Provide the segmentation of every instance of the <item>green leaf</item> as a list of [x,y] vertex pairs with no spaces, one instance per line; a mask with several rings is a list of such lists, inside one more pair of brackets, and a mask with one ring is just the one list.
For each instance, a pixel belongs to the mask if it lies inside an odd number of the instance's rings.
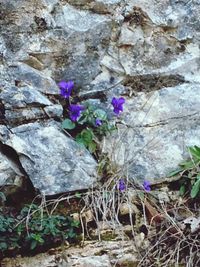
[[184,161],[179,164],[182,169],[183,170],[187,170],[193,168],[195,166],[193,162],[194,161]]
[[189,151],[194,158],[200,160],[200,148],[196,146],[192,147],[189,147],[189,149],[188,147]]
[[8,249],[8,244],[7,246],[6,242],[0,242],[0,250],[4,250]]
[[31,243],[31,247],[30,245],[31,250],[35,249],[37,245],[37,241],[35,240],[34,239]]
[[78,192],[76,192],[75,195],[75,197],[80,198],[81,198],[81,194]]
[[181,195],[182,197],[185,193],[186,189],[184,184],[182,185],[181,186],[179,190],[180,197]]
[[73,122],[69,119],[65,119],[62,123],[62,128],[65,129],[71,130],[75,128],[75,123]]
[[198,179],[194,184],[192,187],[191,194],[190,194],[192,198],[195,198],[198,194],[200,190],[200,179]]
[[92,130],[90,129],[86,129],[82,130],[81,134],[82,140],[83,138],[84,143],[86,146],[90,144],[92,142],[94,134]]
[[96,145],[95,142],[91,142],[90,144],[89,142],[88,148],[90,152],[90,153],[94,153],[96,149]]
[[184,170],[182,169],[179,168],[179,169],[173,171],[168,174],[168,177],[172,177],[178,174],[182,171]]
[[81,135],[82,134],[78,134],[75,139],[77,143],[83,147],[85,147],[85,144],[83,139]]
[[77,123],[78,121],[78,124],[83,125],[86,121],[87,123],[87,117],[84,115],[83,115],[78,119]]
[[107,114],[104,110],[100,109],[96,109],[94,112],[94,116],[99,119],[102,120],[106,120],[107,118]]
[[200,173],[198,173],[196,178],[198,179],[196,180],[200,180]]

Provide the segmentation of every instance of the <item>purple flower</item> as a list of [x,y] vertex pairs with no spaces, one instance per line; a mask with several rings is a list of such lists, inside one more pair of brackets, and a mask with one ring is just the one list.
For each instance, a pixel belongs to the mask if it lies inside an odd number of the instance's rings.
[[118,115],[119,115],[119,113],[123,111],[123,104],[125,103],[125,99],[123,97],[117,98],[113,97],[111,104],[113,105],[114,109],[114,113]]
[[125,190],[126,188],[125,182],[124,179],[119,179],[118,188],[121,192]]
[[70,119],[74,122],[76,122],[79,117],[80,117],[82,109],[83,111],[84,109],[84,107],[80,105],[71,104],[69,107],[70,117]]
[[150,192],[151,191],[150,182],[146,180],[145,180],[143,184],[143,186],[146,192]]
[[60,81],[58,85],[60,89],[60,93],[62,97],[63,96],[65,98],[69,98],[72,90],[74,86],[74,82],[72,81],[67,81],[69,82],[64,81]]
[[101,120],[97,118],[95,121],[95,126],[98,127],[102,125],[102,121]]

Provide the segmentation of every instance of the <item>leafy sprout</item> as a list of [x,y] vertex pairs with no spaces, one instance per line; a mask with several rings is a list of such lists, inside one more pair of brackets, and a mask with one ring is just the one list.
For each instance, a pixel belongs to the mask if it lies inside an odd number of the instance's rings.
[[189,147],[188,150],[190,154],[190,158],[186,161],[181,162],[178,169],[170,173],[169,176],[180,175],[181,180],[180,178],[181,183],[179,191],[181,196],[182,195],[183,195],[190,191],[190,194],[191,198],[195,198],[199,196],[200,190],[200,147],[196,146],[192,146],[194,147]]

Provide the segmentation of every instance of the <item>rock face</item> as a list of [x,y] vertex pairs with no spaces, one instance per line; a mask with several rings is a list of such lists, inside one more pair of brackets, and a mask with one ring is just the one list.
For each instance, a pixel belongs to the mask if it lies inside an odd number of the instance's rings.
[[23,125],[13,128],[7,143],[9,146],[13,147],[19,156],[19,159],[22,165],[32,182],[35,188],[39,189],[42,194],[51,195],[68,191],[83,189],[90,187],[94,184],[96,173],[95,174],[96,163],[89,153],[89,152],[82,148],[63,133],[55,123],[48,123],[48,125],[41,125],[38,123],[28,123],[30,124]]
[[[96,182],[93,158],[85,151],[76,161],[74,154],[79,153],[78,146],[61,132],[57,124],[63,112],[56,83],[62,79],[74,80],[77,95],[86,99],[91,97],[95,99],[103,98],[107,106],[112,97],[122,95],[126,98],[125,113],[120,117],[125,121],[120,126],[120,136],[113,135],[109,140],[109,146],[120,139],[112,153],[111,157],[127,169],[127,165],[131,177],[140,179],[149,178],[155,179],[164,176],[187,156],[186,147],[190,145],[200,145],[198,124],[200,95],[200,30],[199,19],[200,5],[199,1],[183,1],[129,0],[125,1],[113,0],[44,0],[40,1],[36,0],[0,0],[0,116],[1,127],[5,127],[10,132],[4,136],[0,131],[1,142],[12,147],[17,154],[22,166],[34,185],[44,193],[49,194],[78,189],[84,188]],[[16,140],[24,144],[20,148]],[[13,175],[10,181],[16,180]],[[77,179],[81,173],[81,180]],[[74,170],[75,163],[78,169]]]
[[187,156],[187,146],[197,145],[200,146],[200,140],[198,137],[200,133],[200,128],[198,124],[200,117],[200,84],[189,83],[163,89],[146,94],[141,93],[133,99],[127,99],[125,110],[122,117],[124,124],[119,127],[120,129],[117,136],[109,138],[105,146],[105,151],[109,152],[112,160],[129,170],[130,177],[136,178],[140,180],[145,179],[152,180],[164,177],[172,171],[177,168],[178,164]]

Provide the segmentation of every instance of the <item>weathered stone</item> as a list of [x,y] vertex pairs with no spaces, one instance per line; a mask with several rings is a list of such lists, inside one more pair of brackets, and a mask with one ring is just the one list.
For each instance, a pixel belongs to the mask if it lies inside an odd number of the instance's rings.
[[23,175],[14,163],[9,160],[1,153],[0,154],[0,186],[2,191],[3,187],[11,185],[12,186],[22,187],[22,177]]
[[49,106],[46,106],[44,109],[45,113],[47,114],[49,118],[55,118],[53,117],[60,118],[61,118],[63,113],[63,109],[61,105],[57,104]]
[[107,255],[104,255],[100,256],[90,256],[81,258],[79,257],[76,259],[72,259],[69,264],[71,264],[71,266],[84,267],[89,267],[87,266],[94,267],[111,267],[110,260],[109,262],[109,257]]
[[[33,257],[18,257],[11,259],[4,259],[1,263],[7,267],[15,267],[20,265],[22,267],[31,267],[38,266],[45,267],[50,266],[53,264],[59,267],[91,267],[95,266],[104,267],[118,266],[118,262],[120,262],[121,266],[137,266],[139,256],[135,247],[133,241],[113,241],[95,242],[85,242],[84,246],[80,247],[71,247],[62,252],[56,251],[52,255],[49,253],[45,253],[37,255]],[[127,262],[130,265],[126,265]]]
[[68,3],[71,5],[75,6],[84,10],[90,10],[96,13],[103,14],[113,14],[115,13],[117,8],[119,8],[122,1],[120,0],[68,0]]
[[[61,8],[56,9],[54,17],[57,27],[58,27],[64,30],[58,32],[54,31],[52,36],[57,42],[56,62],[54,68],[59,66],[59,69],[55,69],[54,75],[60,79],[64,77],[66,80],[70,79],[74,79],[78,85],[85,85],[92,81],[96,77],[100,70],[99,64],[106,47],[108,45],[110,37],[112,24],[110,18],[103,15],[92,14],[91,12],[78,10],[69,5],[65,5]],[[64,53],[63,51],[63,47],[65,47]]]
[[184,84],[171,88],[167,88],[147,94],[142,93],[137,97],[131,99],[127,99],[125,106],[124,116],[123,114],[124,124],[120,128],[118,136],[114,135],[113,138],[109,139],[106,146],[112,160],[129,169],[129,176],[133,179],[146,179],[151,180],[158,179],[165,176],[171,171],[177,168],[178,164],[187,156],[187,146],[200,145],[200,141],[198,137],[200,133],[200,128],[198,122],[200,115],[200,84]]
[[29,85],[25,86],[18,87],[7,84],[3,89],[0,95],[0,99],[3,105],[4,111],[3,117],[8,124],[13,125],[17,125],[25,123],[23,122],[33,121],[38,119],[57,118],[62,118],[63,109],[60,104],[54,104],[45,96],[40,93],[36,88]]
[[58,88],[54,80],[49,77],[41,72],[25,64],[21,63],[14,66],[10,67],[10,72],[12,76],[12,78],[19,82],[20,83],[27,85],[31,85],[37,90],[44,94],[54,95],[58,94]]
[[8,128],[4,125],[0,125],[0,140],[1,142],[5,142],[8,138],[9,132]]
[[53,104],[44,96],[38,91],[34,88],[30,86],[16,87],[17,86],[13,87],[5,88],[0,94],[0,98],[4,104],[4,105],[7,109],[10,108],[24,108],[36,105],[43,107],[44,106],[48,106]]
[[138,209],[137,208],[134,204],[130,203],[122,203],[121,205],[120,203],[119,209],[120,215],[127,215],[136,214],[138,213]]
[[[128,35],[128,44],[126,41],[123,24],[120,38],[123,42],[120,48],[120,60],[127,74],[132,75],[136,75],[136,73],[145,74],[166,72],[171,73],[175,72],[182,75],[184,71],[184,67],[191,62],[198,60],[200,55],[197,43],[199,42],[199,28],[194,26],[198,24],[197,19],[199,7],[198,3],[193,1],[188,2],[187,5],[181,5],[174,1],[170,5],[168,1],[162,1],[162,3],[153,0],[149,2],[145,0],[139,1],[128,1],[125,12],[126,22],[126,35]],[[194,79],[196,75],[192,75]]]
[[96,163],[95,161],[88,151],[82,148],[74,141],[65,135],[56,124],[54,122],[44,125],[37,123],[31,123],[13,128],[7,141],[8,145],[15,149],[15,150],[19,156],[19,159],[23,167],[33,184],[35,188],[39,189],[42,194],[51,195],[76,190],[85,189],[95,184],[97,176],[95,168],[96,168]]

